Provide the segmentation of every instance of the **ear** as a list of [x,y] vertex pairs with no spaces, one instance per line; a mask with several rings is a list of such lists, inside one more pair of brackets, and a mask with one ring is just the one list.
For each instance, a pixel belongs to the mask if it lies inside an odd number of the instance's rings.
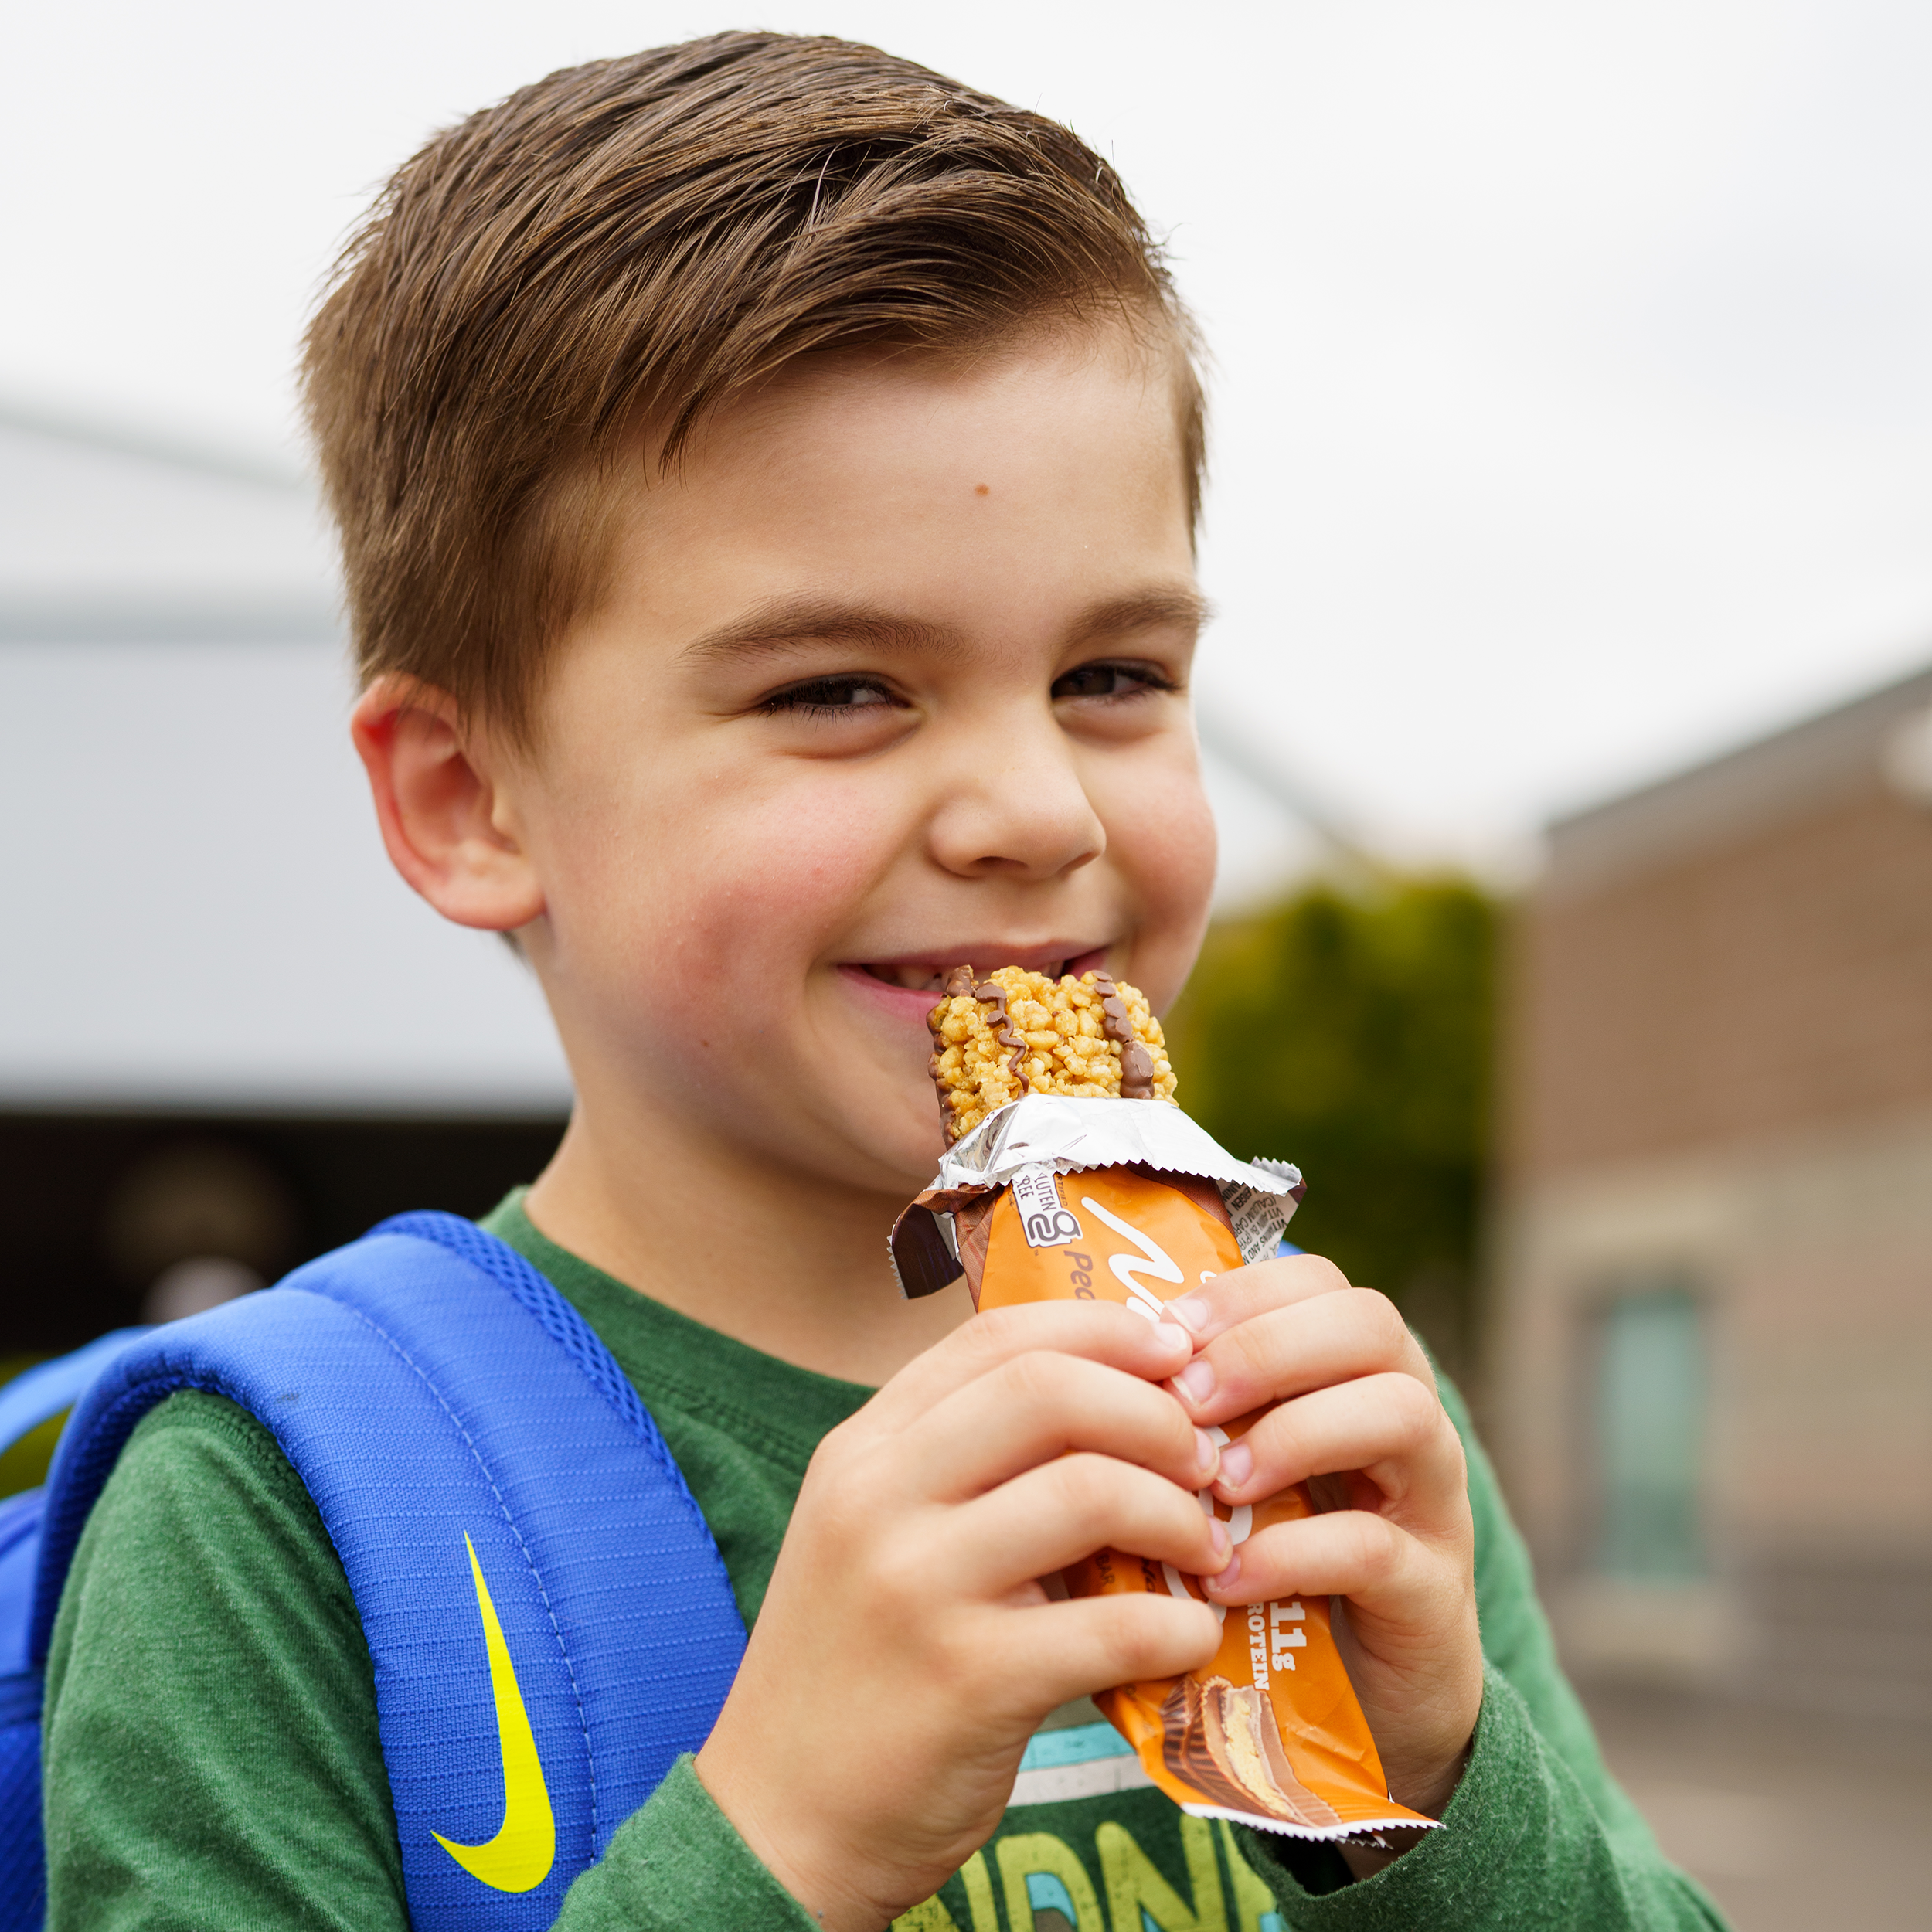
[[404,676],[380,677],[364,692],[352,713],[351,733],[368,776],[385,846],[399,873],[437,910],[458,925],[506,931],[527,924],[545,910],[543,891],[523,844],[510,790],[484,735],[464,730],[457,703],[445,692]]

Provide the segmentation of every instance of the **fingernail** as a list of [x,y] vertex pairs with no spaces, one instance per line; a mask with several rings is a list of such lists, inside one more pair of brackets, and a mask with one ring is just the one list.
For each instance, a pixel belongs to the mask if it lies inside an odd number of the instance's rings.
[[1216,1376],[1213,1367],[1204,1358],[1196,1358],[1179,1371],[1174,1378],[1175,1386],[1189,1402],[1198,1406],[1211,1395],[1216,1385]]
[[1206,1298],[1189,1293],[1165,1304],[1165,1312],[1182,1324],[1192,1332],[1197,1334],[1204,1328],[1209,1317],[1210,1311]]
[[1220,1453],[1218,1480],[1222,1485],[1230,1489],[1238,1488],[1247,1481],[1253,1472],[1254,1464],[1253,1452],[1243,1440],[1230,1443]]
[[1226,1566],[1218,1573],[1205,1580],[1207,1587],[1218,1594],[1226,1594],[1235,1588],[1238,1582],[1240,1569],[1240,1560],[1238,1552],[1231,1553]]
[[[1225,1523],[1219,1519],[1209,1519],[1210,1539],[1216,1556],[1225,1563],[1230,1563],[1233,1560],[1233,1549],[1229,1531]],[[1216,1571],[1217,1577],[1222,1573]]]
[[1195,1432],[1197,1451],[1197,1468],[1203,1487],[1214,1473],[1219,1452],[1213,1437],[1203,1430],[1196,1428]]

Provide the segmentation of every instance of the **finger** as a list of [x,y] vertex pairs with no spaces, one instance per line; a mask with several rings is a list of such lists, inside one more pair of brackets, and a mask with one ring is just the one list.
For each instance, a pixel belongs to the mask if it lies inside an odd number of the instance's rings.
[[1172,1376],[1191,1352],[1185,1333],[1175,1325],[1150,1321],[1116,1303],[1065,1301],[1036,1303],[982,1311],[914,1360],[883,1386],[862,1411],[869,1427],[891,1431],[903,1428],[954,1390],[1023,1353],[1042,1349],[1084,1358],[1155,1383]]
[[1454,1584],[1454,1566],[1439,1553],[1380,1515],[1364,1511],[1338,1511],[1259,1530],[1235,1549],[1228,1566],[1203,1579],[1204,1588],[1216,1600],[1243,1604],[1292,1597],[1342,1595],[1382,1617],[1403,1622],[1405,1612],[1418,1613]]
[[1318,1255],[1280,1257],[1226,1272],[1165,1304],[1164,1313],[1187,1328],[1199,1346],[1229,1328],[1268,1310],[1349,1288],[1349,1279],[1335,1264]]
[[1207,1665],[1219,1647],[1221,1624],[1207,1604],[1150,1593],[1106,1594],[988,1614],[987,1648],[1015,1675],[1030,1679],[1046,1707],[1124,1684],[1176,1676]]
[[1172,1566],[1186,1574],[1215,1573],[1224,1569],[1231,1548],[1226,1526],[1203,1510],[1197,1497],[1164,1478],[1111,1457],[1083,1453],[1065,1456],[1028,1471],[952,1512],[944,1531],[947,1550],[934,1559],[961,1594],[982,1598],[999,1595],[1030,1580],[1053,1573],[1104,1547]]
[[1406,1372],[1386,1372],[1332,1386],[1270,1408],[1223,1451],[1214,1493],[1230,1505],[1253,1502],[1315,1476],[1359,1470],[1376,1485],[1399,1521],[1413,1510],[1426,1516],[1444,1511],[1466,1494],[1466,1466],[1460,1440],[1434,1392]]
[[1347,1288],[1264,1312],[1226,1331],[1206,1347],[1175,1376],[1172,1386],[1198,1424],[1209,1427],[1271,1402],[1366,1376],[1391,1371],[1408,1373],[1434,1390],[1434,1377],[1424,1355],[1390,1301],[1373,1290]]
[[1035,1349],[1005,1362],[947,1396],[895,1437],[889,1451],[896,1474],[911,1495],[954,1501],[978,1495],[1038,1464],[1073,1451],[1097,1451],[1148,1469],[1192,1492],[1210,1481],[1219,1459],[1214,1440],[1193,1424],[1170,1392],[1158,1384],[1079,1356]]

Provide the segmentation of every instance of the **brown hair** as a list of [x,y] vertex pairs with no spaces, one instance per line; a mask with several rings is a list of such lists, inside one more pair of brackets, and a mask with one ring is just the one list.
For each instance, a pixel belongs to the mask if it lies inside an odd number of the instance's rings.
[[673,463],[702,414],[809,352],[875,341],[967,348],[1053,311],[1151,321],[1175,344],[1190,515],[1198,509],[1203,420],[1191,328],[1153,242],[1113,171],[1066,128],[869,47],[833,39],[734,32],[557,73],[437,135],[398,171],[345,252],[306,335],[303,392],[330,505],[340,527],[359,675],[413,673],[525,735],[545,649],[599,592],[611,519],[583,488],[643,419],[667,428],[662,460]]

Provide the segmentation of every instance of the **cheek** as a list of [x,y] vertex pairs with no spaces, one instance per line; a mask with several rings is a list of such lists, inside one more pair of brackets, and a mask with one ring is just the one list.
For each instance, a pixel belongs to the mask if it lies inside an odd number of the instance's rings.
[[1212,814],[1196,772],[1177,771],[1135,787],[1117,814],[1109,814],[1110,850],[1134,887],[1142,913],[1133,957],[1137,981],[1158,1011],[1176,997],[1192,964],[1206,926],[1215,877],[1218,843]]
[[648,990],[650,1007],[665,1019],[706,1028],[708,1037],[763,1032],[765,1022],[798,999],[808,971],[891,863],[899,843],[895,823],[860,787],[821,784],[733,794],[699,781],[657,811],[614,814],[610,835],[625,849],[621,903],[611,893],[612,869],[600,862],[580,880],[570,924],[578,931],[594,927],[604,971],[615,971],[634,998],[640,983]]

